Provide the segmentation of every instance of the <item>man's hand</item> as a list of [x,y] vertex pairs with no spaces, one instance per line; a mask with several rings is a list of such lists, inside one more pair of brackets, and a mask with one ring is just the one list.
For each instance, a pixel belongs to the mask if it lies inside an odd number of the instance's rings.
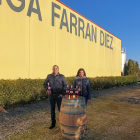
[[52,94],[48,91],[50,90],[47,90],[48,95],[50,95]]
[[86,101],[89,103],[92,101],[89,99]]
[[62,97],[62,94],[61,94],[57,97]]

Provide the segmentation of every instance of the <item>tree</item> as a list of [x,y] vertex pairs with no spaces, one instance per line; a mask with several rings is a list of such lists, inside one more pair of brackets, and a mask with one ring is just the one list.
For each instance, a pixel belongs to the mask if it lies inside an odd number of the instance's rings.
[[133,60],[129,59],[127,66],[127,75],[134,75],[135,73],[135,65]]
[[128,75],[128,71],[127,73],[128,69],[128,65],[126,64],[125,63],[124,70],[124,76]]
[[140,69],[139,67],[138,75],[138,79],[140,79]]
[[129,59],[128,63],[125,65],[124,70],[125,68],[124,75],[134,75],[140,78],[140,70],[139,65],[137,61],[132,61],[134,60]]
[[137,61],[134,62],[135,66],[135,70],[136,74],[134,74],[138,76],[139,71],[140,69],[139,70],[139,65]]

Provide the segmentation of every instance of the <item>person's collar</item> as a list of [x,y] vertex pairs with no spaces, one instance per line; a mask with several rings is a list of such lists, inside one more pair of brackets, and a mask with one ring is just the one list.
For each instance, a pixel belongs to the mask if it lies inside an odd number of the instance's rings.
[[85,76],[84,76],[81,78],[80,76],[76,76],[76,79],[83,79],[87,77]]
[[56,76],[60,74],[59,71],[57,75],[54,75],[54,73],[51,74],[54,76]]

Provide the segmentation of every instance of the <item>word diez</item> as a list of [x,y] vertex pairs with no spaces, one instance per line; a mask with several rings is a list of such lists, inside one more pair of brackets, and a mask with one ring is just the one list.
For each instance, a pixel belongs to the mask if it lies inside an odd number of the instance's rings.
[[[72,29],[76,30],[75,31],[75,35],[80,37],[82,33],[82,37],[85,39],[89,38],[90,41],[97,43],[97,27],[95,27],[89,23],[87,22],[86,26],[84,20],[80,17],[76,17],[76,15],[75,14],[70,12],[70,19],[68,19],[67,12],[65,8],[63,8],[61,17],[58,13],[54,12],[60,10],[61,10],[61,6],[53,2],[52,3],[52,11],[51,9],[52,17],[52,26],[55,26],[54,22],[56,17],[57,18],[60,19],[60,24],[59,28],[62,30],[65,26],[66,31],[72,33],[73,31]],[[27,16],[31,17],[31,14],[32,12],[37,14],[40,21],[42,21],[41,11],[40,9],[39,0],[30,0],[30,2],[29,7],[27,12]],[[103,46],[104,46],[112,50],[113,50],[112,44],[113,42],[113,36],[109,35],[110,34],[103,32],[101,29],[100,32],[100,45]],[[19,1],[21,3],[19,7],[15,6],[12,2],[12,0],[6,0],[9,6],[13,11],[17,12],[21,12],[25,7],[25,0],[16,0]],[[37,7],[35,8],[33,7],[34,3],[35,2]],[[2,0],[0,0],[0,5],[2,5]],[[58,10],[55,10],[56,9]]]

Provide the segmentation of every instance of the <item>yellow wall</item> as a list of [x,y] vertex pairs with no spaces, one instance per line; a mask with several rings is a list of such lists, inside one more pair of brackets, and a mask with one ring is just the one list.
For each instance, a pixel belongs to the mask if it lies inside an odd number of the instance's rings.
[[[7,79],[28,78],[33,78],[31,79],[39,78],[44,79],[48,74],[52,72],[52,65],[57,64],[60,68],[60,72],[66,76],[71,76],[76,75],[77,70],[80,68],[84,68],[86,71],[88,77],[105,76],[121,76],[121,40],[92,22],[88,20],[79,14],[64,5],[60,2],[55,0],[34,0],[33,8],[37,9],[36,1],[40,2],[39,3],[42,20],[42,22],[39,18],[37,13],[32,12],[30,18],[27,14],[29,6],[32,0],[26,0],[24,9],[19,12],[15,12],[9,5],[6,0],[1,0],[0,9],[0,48],[0,79]],[[80,36],[78,36],[78,18],[80,18],[85,22],[84,34],[86,34],[86,29],[87,23],[89,23],[90,29],[90,36],[91,34],[91,26],[93,25],[94,29],[97,28],[96,44],[94,38],[91,42],[88,36],[86,40],[82,35],[82,31],[80,31]],[[106,33],[113,38],[112,46],[113,50],[104,46],[100,46],[100,31]],[[77,35],[75,35],[75,29],[76,28],[72,27],[72,33],[70,33],[70,13],[74,14],[77,19]],[[60,25],[63,11],[65,8],[67,15],[69,32],[67,32],[67,27],[63,25],[61,30]],[[52,26],[52,2],[55,3],[61,7],[61,9],[54,8],[54,12],[60,15],[60,18],[54,17],[54,26]],[[22,2],[15,0],[11,0],[14,6],[19,7]],[[108,45],[111,41],[110,37],[107,39],[109,40]],[[74,18],[72,18],[72,22],[76,22]],[[64,23],[66,20],[64,17]]]

